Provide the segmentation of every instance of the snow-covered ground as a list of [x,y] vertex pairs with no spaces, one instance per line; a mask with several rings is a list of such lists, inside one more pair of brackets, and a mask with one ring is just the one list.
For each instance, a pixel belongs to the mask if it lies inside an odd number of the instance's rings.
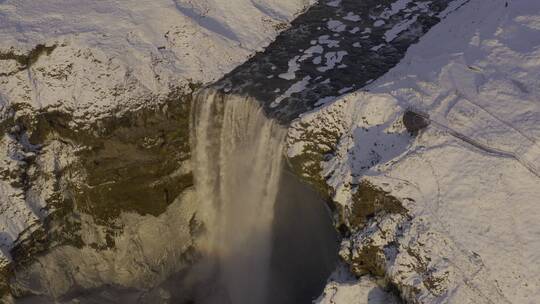
[[[536,303],[540,302],[540,159],[540,2],[528,0],[472,0],[461,9],[451,14],[411,48],[402,62],[388,73],[362,90],[342,97],[304,116],[291,127],[290,139],[293,143],[304,134],[320,134],[324,130],[338,135],[337,147],[323,164],[322,173],[335,192],[335,201],[344,208],[345,217],[353,212],[353,197],[361,180],[367,180],[399,199],[407,210],[407,215],[387,214],[375,217],[343,243],[343,255],[355,271],[355,259],[371,246],[378,248],[385,276],[400,288],[405,297],[421,303]],[[431,125],[416,137],[409,136],[401,120],[403,113],[411,109],[430,117]],[[347,295],[362,294],[350,284],[333,284],[328,286],[335,295],[333,300],[323,299],[321,303],[349,303]],[[305,143],[296,142],[289,151],[290,156],[298,155]],[[355,303],[373,303],[366,299]]]
[[313,302],[317,304],[338,304],[342,303],[351,304],[396,304],[400,303],[398,298],[385,290],[378,285],[376,280],[372,277],[368,275],[357,279],[349,273],[346,265],[339,265],[337,270],[331,276],[321,296]]

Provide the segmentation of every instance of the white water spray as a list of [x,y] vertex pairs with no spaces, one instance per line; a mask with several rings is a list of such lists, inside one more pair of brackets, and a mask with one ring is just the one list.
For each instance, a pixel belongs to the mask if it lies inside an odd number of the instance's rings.
[[257,101],[252,98],[232,95],[225,95],[211,89],[207,89],[198,94],[194,102],[193,109],[192,142],[195,184],[203,219],[207,232],[204,250],[209,257],[213,257],[218,268],[217,282],[225,291],[221,298],[209,301],[216,303],[247,304],[265,304],[267,297],[267,290],[270,268],[273,215],[280,177],[282,172],[283,144],[286,130],[265,116]]

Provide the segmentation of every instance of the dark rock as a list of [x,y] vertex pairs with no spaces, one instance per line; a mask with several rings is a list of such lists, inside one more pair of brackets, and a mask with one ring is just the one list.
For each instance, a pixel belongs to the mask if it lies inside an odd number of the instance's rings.
[[406,111],[403,117],[403,122],[407,130],[412,133],[416,133],[421,130],[425,128],[429,125],[430,121],[429,118],[423,115],[416,113],[412,111]]

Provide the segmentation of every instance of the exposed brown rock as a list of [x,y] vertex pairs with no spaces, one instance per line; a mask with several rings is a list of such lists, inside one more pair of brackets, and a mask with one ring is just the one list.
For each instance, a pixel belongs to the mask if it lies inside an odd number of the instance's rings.
[[403,122],[406,128],[409,132],[414,134],[427,127],[430,123],[429,118],[423,115],[416,113],[412,111],[406,111],[403,117]]

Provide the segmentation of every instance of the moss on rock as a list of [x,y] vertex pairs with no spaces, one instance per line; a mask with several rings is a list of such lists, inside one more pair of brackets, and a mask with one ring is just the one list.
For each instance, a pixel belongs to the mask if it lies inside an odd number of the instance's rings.
[[381,213],[388,214],[396,213],[406,215],[407,210],[398,199],[390,195],[389,193],[374,185],[370,182],[366,180],[362,180],[358,186],[356,191],[352,197],[353,205],[352,203],[351,213],[348,219],[349,226],[355,230],[356,230],[364,226],[368,220],[376,215]]
[[110,120],[103,125],[106,132],[100,140],[90,138],[85,149],[77,153],[81,168],[87,174],[86,183],[75,191],[74,199],[78,209],[93,216],[99,223],[105,224],[115,219],[123,212],[135,212],[139,214],[157,216],[165,211],[175,198],[187,188],[193,185],[192,173],[184,171],[184,163],[190,158],[189,135],[189,123],[190,101],[183,100],[169,103],[160,109],[130,114],[117,122]]
[[324,128],[315,130],[311,130],[306,123],[300,123],[299,128],[303,131],[297,141],[305,142],[302,153],[290,158],[289,161],[293,171],[305,181],[311,185],[324,197],[328,200],[333,196],[333,189],[327,183],[322,173],[322,164],[326,156],[334,153],[341,134],[334,130]]

